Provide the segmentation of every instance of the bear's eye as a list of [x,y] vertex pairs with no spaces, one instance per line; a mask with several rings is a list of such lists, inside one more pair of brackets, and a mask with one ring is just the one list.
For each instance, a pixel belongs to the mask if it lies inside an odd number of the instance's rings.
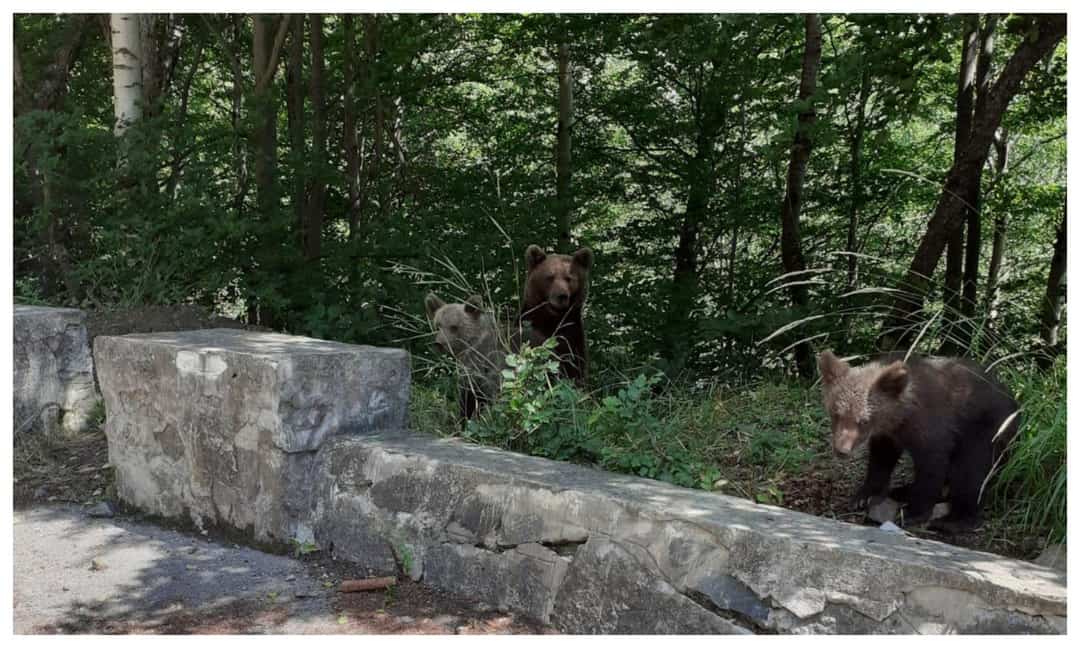
[[550,283],[551,282],[555,279],[555,275],[553,273],[546,275],[546,281]]
[[450,328],[450,332],[455,334],[459,332],[459,326],[455,325],[451,325]]

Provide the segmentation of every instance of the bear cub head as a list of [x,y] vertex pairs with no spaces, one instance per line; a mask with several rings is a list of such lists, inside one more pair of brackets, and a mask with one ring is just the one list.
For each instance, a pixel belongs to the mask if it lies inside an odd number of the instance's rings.
[[472,355],[485,355],[490,352],[495,344],[495,325],[490,315],[484,311],[481,297],[475,294],[463,303],[447,303],[433,293],[429,293],[425,300],[426,313],[436,329],[435,344],[460,361],[468,359]]
[[903,361],[897,361],[887,364],[872,362],[854,368],[828,350],[818,355],[818,367],[821,374],[824,406],[831,419],[832,440],[835,453],[840,456],[848,456],[875,435],[891,435],[902,423],[910,407],[910,373]]
[[581,248],[572,255],[558,254],[546,254],[539,246],[531,245],[526,249],[526,263],[527,275],[525,293],[525,307],[531,310],[542,306],[553,313],[563,313],[584,305],[587,296],[588,276],[592,261],[592,251],[588,248]]

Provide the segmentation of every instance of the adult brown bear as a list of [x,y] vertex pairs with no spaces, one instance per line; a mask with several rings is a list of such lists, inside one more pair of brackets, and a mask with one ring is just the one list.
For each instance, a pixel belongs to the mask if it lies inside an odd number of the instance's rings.
[[[947,483],[951,513],[935,525],[947,531],[962,531],[976,525],[983,486],[994,465],[1018,429],[1018,406],[1007,390],[980,367],[963,359],[910,356],[891,354],[854,368],[827,350],[818,356],[825,408],[831,419],[834,452],[845,457],[864,443],[869,443],[869,461],[866,479],[854,498],[857,506],[869,499],[888,495],[906,504],[905,523],[916,524],[927,520]],[[916,476],[912,484],[889,490],[891,474],[904,451],[911,453]]]
[[558,340],[555,351],[560,361],[560,374],[581,384],[586,381],[588,368],[587,342],[583,322],[583,309],[587,299],[589,273],[593,259],[591,249],[581,248],[572,255],[546,254],[539,246],[531,245],[526,250],[525,258],[527,271],[523,303],[520,318],[527,331],[527,339],[535,346],[554,336]]

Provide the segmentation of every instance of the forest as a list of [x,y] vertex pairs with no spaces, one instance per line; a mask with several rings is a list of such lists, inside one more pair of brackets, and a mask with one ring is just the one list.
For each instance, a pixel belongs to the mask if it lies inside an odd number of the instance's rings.
[[[1020,402],[1024,417],[1007,462],[997,467],[985,525],[961,543],[1024,558],[1065,537],[1066,15],[290,14],[27,14],[14,16],[14,232],[16,301],[106,311],[189,304],[248,326],[348,342],[407,347],[413,355],[412,425],[419,429],[857,522],[846,505],[865,464],[833,458],[814,356],[827,348],[856,361],[893,349],[971,358],[993,369]],[[457,303],[476,293],[494,313],[520,310],[527,245],[550,251],[592,250],[585,320],[590,365],[587,385],[557,381],[544,346],[514,354],[496,403],[465,427],[458,422],[453,362],[435,349],[423,300],[430,291]]]

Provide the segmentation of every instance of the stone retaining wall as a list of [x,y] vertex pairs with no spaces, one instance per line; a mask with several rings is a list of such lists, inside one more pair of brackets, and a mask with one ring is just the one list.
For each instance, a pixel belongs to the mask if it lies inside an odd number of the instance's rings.
[[98,399],[94,386],[92,362],[82,310],[21,305],[15,304],[14,310],[13,363],[14,367],[13,396],[14,429],[20,433],[33,430],[47,434],[73,433],[85,430]]
[[295,525],[303,512],[296,503],[306,498],[308,469],[316,451],[328,437],[339,434],[362,434],[405,426],[410,380],[409,356],[404,350],[351,345],[270,333],[211,329],[95,338],[94,354],[107,412],[106,426],[110,461],[116,468],[118,493],[123,500],[149,512],[165,516],[188,516],[197,524],[222,524],[251,532],[257,541],[283,543],[296,536]]
[[373,575],[404,572],[437,588],[472,596],[575,633],[1059,633],[1065,631],[1066,591],[1064,574],[1036,565],[866,527],[837,522],[739,499],[517,454],[403,432],[409,375],[408,357],[403,351],[350,346],[301,338],[232,330],[99,338],[94,348],[106,404],[110,455],[124,500],[155,513],[207,519],[252,533],[256,539],[307,541]]
[[396,562],[427,583],[527,613],[568,633],[698,633],[764,631],[809,633],[1052,633],[1065,631],[1066,595],[1064,575],[1037,565],[862,526],[851,525],[744,500],[426,436],[338,438],[320,450],[313,466],[311,500],[313,535],[319,545],[378,574],[393,572]]

